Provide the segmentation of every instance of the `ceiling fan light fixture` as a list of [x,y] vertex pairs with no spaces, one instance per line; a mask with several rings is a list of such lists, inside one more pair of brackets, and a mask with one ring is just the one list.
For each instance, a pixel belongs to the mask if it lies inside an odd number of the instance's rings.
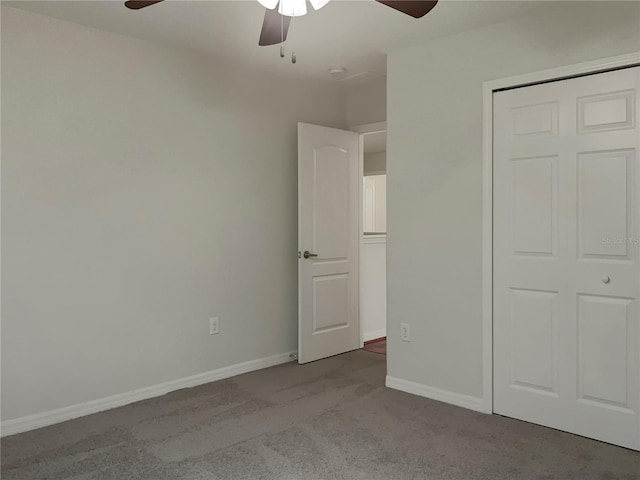
[[309,0],[311,4],[315,10],[318,10],[325,6],[331,0]]
[[307,9],[306,0],[280,0],[279,10],[278,10],[281,15],[290,16],[290,17],[301,16],[305,15],[307,13]]
[[259,3],[264,7],[268,9],[273,10],[277,5],[279,0],[258,0]]

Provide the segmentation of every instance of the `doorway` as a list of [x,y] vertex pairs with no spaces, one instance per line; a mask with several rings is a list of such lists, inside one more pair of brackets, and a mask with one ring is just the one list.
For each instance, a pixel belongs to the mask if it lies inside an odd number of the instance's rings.
[[362,233],[360,241],[360,326],[363,349],[378,354],[386,354],[387,316],[386,272],[387,228],[386,186],[387,171],[386,152],[386,124],[364,125],[358,128],[361,149],[362,177],[361,181],[362,189],[361,225]]

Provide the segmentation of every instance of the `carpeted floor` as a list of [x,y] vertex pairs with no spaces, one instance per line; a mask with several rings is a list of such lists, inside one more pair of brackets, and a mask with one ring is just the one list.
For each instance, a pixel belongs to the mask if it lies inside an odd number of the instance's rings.
[[2,439],[2,479],[75,480],[117,479],[264,480],[328,480],[347,479],[372,480],[433,479],[514,480],[518,479],[635,480],[640,478],[640,453],[507,418],[485,415],[385,388],[385,357],[360,350],[301,366],[292,363],[198,387],[34,431]]

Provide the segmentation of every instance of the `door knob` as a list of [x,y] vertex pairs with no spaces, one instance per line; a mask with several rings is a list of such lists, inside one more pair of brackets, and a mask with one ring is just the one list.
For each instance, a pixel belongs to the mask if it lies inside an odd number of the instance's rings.
[[319,255],[308,252],[310,251],[305,251],[303,254],[303,257],[306,259],[313,257],[317,257]]
[[602,278],[602,282],[605,284],[609,284],[611,280],[609,276],[605,276]]

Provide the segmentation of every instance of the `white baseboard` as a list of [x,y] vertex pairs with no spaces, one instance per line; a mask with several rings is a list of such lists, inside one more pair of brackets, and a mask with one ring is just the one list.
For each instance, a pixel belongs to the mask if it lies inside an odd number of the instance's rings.
[[432,387],[394,377],[387,376],[385,383],[387,387],[409,393],[461,407],[480,412],[485,412],[482,398],[474,397]]
[[384,337],[386,337],[386,328],[385,328],[374,331],[363,333],[363,342],[365,342],[376,339]]
[[188,388],[204,384],[285,363],[297,359],[295,351],[284,353],[220,368],[207,372],[107,397],[53,410],[0,422],[0,435],[4,437],[58,423],[155,397],[160,396],[179,389]]

